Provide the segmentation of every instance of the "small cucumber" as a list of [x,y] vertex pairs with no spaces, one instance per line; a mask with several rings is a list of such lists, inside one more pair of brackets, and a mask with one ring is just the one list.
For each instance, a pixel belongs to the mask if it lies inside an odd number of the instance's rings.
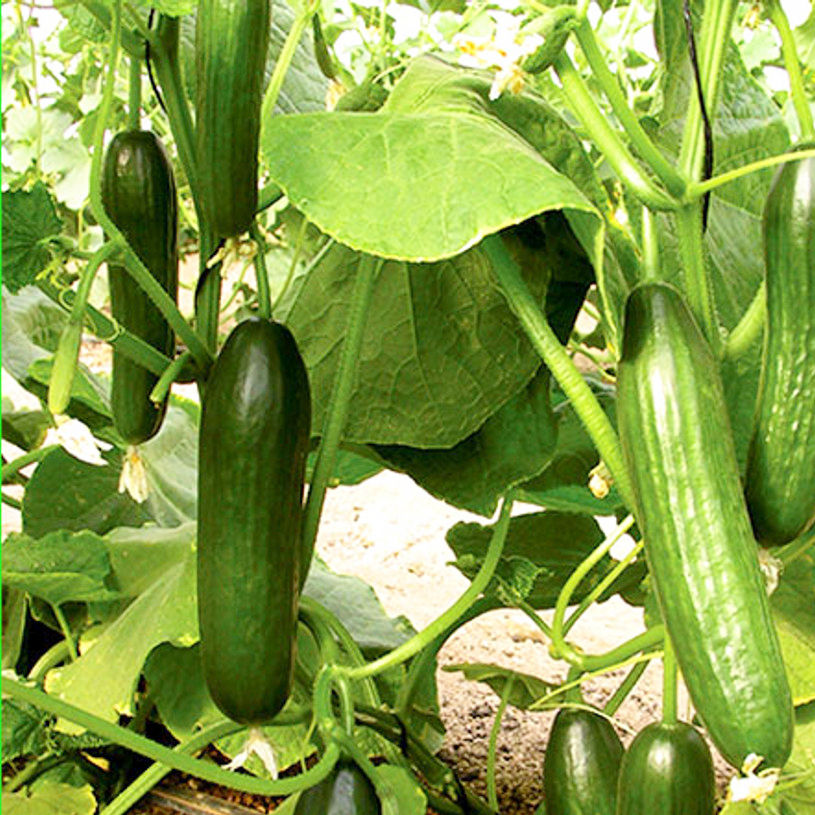
[[[151,273],[174,300],[177,295],[178,275],[176,187],[171,163],[161,142],[153,133],[146,131],[125,131],[117,134],[111,142],[105,155],[101,183],[102,201],[107,214]],[[166,409],[166,400],[158,406],[148,398],[159,377],[113,349],[111,404],[115,427],[128,444],[141,444],[159,431]],[[108,263],[111,315],[127,330],[144,340],[166,355],[173,357],[176,340],[172,330],[157,308],[122,266]]]

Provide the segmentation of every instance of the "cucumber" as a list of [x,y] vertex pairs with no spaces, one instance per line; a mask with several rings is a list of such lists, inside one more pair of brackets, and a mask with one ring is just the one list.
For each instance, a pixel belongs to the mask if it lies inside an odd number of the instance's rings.
[[300,536],[303,491],[311,412],[307,373],[292,334],[281,324],[251,317],[232,330],[211,371],[203,397],[199,446],[197,552],[198,614],[204,676],[214,702],[225,715],[236,722],[255,725],[270,721],[283,708],[290,693],[294,667],[301,549]]
[[637,521],[644,536],[646,554],[658,602],[692,700],[715,745],[730,763],[739,768],[749,753],[759,754],[770,766],[782,767],[791,752],[793,708],[779,643],[772,619],[744,498],[717,363],[679,291],[664,283],[649,283],[633,289],[626,304],[622,358],[618,369],[618,423],[625,461],[634,483]]
[[[101,181],[102,203],[107,214],[151,273],[174,300],[177,295],[178,275],[176,187],[171,163],[160,140],[152,132],[131,130],[118,133],[111,142],[105,155]],[[139,444],[151,438],[160,428],[166,409],[166,400],[159,406],[148,399],[158,377],[113,348],[111,404],[115,428],[128,444]],[[108,263],[108,274],[112,317],[124,328],[147,342],[166,355],[173,357],[176,340],[172,330],[157,308],[131,277],[123,266]]]
[[316,785],[305,790],[299,797],[293,815],[381,815],[381,805],[373,784],[361,769],[351,759],[341,758],[328,776]]
[[715,782],[713,764],[709,749],[695,728],[683,722],[649,724],[635,737],[623,759],[619,778],[618,815],[713,815],[715,807]]
[[754,432],[749,450],[745,489],[750,513],[756,535],[762,543],[783,544],[805,532],[815,522],[815,158],[785,164],[777,174],[765,205],[763,224],[766,276],[767,324]]
[[551,729],[544,759],[543,778],[544,801],[547,815],[614,815],[617,790],[617,779],[624,748],[611,723],[598,713],[583,709],[564,708],[558,712]]
[[245,232],[253,220],[257,206],[258,147],[264,76],[271,18],[269,0],[199,0],[196,27],[196,164],[199,177],[200,205],[206,219],[218,238],[229,238]]

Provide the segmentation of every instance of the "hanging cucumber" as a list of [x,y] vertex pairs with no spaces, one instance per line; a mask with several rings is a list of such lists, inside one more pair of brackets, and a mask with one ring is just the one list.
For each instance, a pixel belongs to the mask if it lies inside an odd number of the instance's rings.
[[767,323],[756,419],[749,453],[745,487],[749,510],[758,540],[770,544],[783,544],[802,534],[815,520],[815,158],[785,164],[777,174],[765,206],[763,222],[767,301]]
[[[150,272],[174,300],[177,294],[178,276],[176,188],[171,164],[161,141],[151,132],[131,130],[118,133],[111,142],[105,155],[101,183],[102,202],[106,212]],[[150,401],[149,396],[158,379],[154,374],[113,349],[111,404],[116,429],[128,444],[139,444],[153,436],[159,430],[166,408],[166,400],[159,406]],[[157,308],[123,267],[108,263],[111,315],[126,329],[168,356],[173,357],[175,340],[172,330]]]
[[617,790],[617,777],[623,753],[623,746],[611,723],[598,713],[587,710],[564,708],[558,712],[551,729],[544,759],[543,776],[544,801],[547,815],[614,815]]
[[363,771],[350,759],[340,759],[330,774],[319,783],[303,792],[300,796],[293,815],[380,815],[381,805],[373,785]]
[[254,217],[257,205],[258,146],[264,75],[270,28],[270,0],[199,0],[196,27],[196,156],[202,211],[218,238],[228,238],[246,232]]
[[254,725],[269,721],[282,709],[289,695],[294,667],[300,560],[300,531],[305,465],[310,429],[310,394],[306,370],[292,334],[283,325],[252,317],[234,328],[212,368],[203,397],[199,448],[197,556],[198,560],[198,612],[204,674],[212,698],[223,713],[235,721]]
[[749,753],[761,755],[770,766],[782,767],[791,750],[793,708],[777,635],[773,624],[742,489],[717,363],[680,293],[668,284],[649,283],[632,290],[626,305],[623,350],[618,372],[618,422],[625,460],[635,486],[637,519],[644,537],[648,562],[662,614],[693,702],[714,743],[731,764],[739,768]]
[[683,722],[649,724],[637,735],[623,758],[619,776],[618,815],[713,815],[715,807],[715,780],[711,755],[705,742],[694,728]]

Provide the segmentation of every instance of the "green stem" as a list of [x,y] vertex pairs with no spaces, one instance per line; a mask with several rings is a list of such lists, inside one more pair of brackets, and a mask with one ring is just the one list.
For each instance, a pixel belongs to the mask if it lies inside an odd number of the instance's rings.
[[612,717],[617,711],[631,692],[650,663],[650,660],[638,662],[634,665],[628,673],[623,681],[616,690],[603,707],[603,711],[607,716]]
[[708,192],[737,180],[745,176],[774,166],[804,159],[815,158],[815,148],[809,148],[803,150],[788,152],[756,161],[715,176],[705,181],[694,183],[689,187],[687,196],[688,200],[694,200],[703,196]]
[[782,547],[774,553],[786,566],[815,546],[815,529],[809,533],[804,535]]
[[662,722],[672,724],[678,720],[678,702],[677,698],[678,678],[678,669],[673,646],[670,637],[666,633],[664,640],[662,661],[664,674],[663,679],[663,703]]
[[763,278],[754,297],[745,313],[727,338],[724,350],[725,357],[732,360],[736,360],[742,357],[754,344],[760,337],[763,331],[766,320],[766,283]]
[[113,240],[104,244],[94,254],[82,273],[68,320],[62,332],[54,358],[48,393],[48,407],[52,414],[64,414],[70,400],[73,381],[77,365],[86,308],[91,288],[100,267],[108,258],[121,249],[122,241]]
[[39,462],[47,455],[53,451],[59,449],[60,445],[50,445],[38,448],[28,452],[6,464],[2,465],[2,483],[4,484],[22,469],[31,464]]
[[185,351],[166,366],[149,395],[150,400],[157,405],[161,405],[167,396],[173,383],[179,379],[190,364],[191,364],[192,358],[189,351]]
[[59,604],[53,603],[51,608],[64,637],[68,650],[71,661],[76,661],[79,657],[71,630],[67,620]]
[[195,159],[194,128],[180,71],[179,39],[180,19],[161,14],[154,34],[151,39],[151,57],[153,69],[167,109],[167,115],[182,167],[188,181],[197,213],[200,217],[197,203],[200,199],[198,178]]
[[265,261],[265,254],[266,244],[255,220],[249,228],[250,237],[255,241],[257,248],[254,258],[254,264],[256,279],[259,313],[263,319],[272,320],[272,311],[270,287],[268,273]]
[[488,745],[487,764],[487,773],[486,778],[487,782],[488,802],[489,806],[497,812],[499,808],[496,786],[496,764],[497,742],[501,727],[501,723],[505,712],[514,683],[514,677],[510,677],[503,690],[498,708],[491,728]]
[[[326,490],[335,465],[337,453],[350,408],[358,360],[375,281],[383,261],[369,255],[362,255],[360,260],[349,307],[346,330],[332,392],[326,414],[305,508],[301,544],[303,554],[300,562],[310,565]],[[301,574],[301,586],[305,581],[307,574]]]
[[219,241],[206,220],[199,216],[199,276],[195,294],[195,311],[198,330],[204,336],[208,348],[213,354],[217,349],[220,317],[221,279],[222,262],[218,261],[210,266],[211,258],[219,247]]
[[421,631],[384,656],[359,668],[347,669],[341,668],[352,680],[379,674],[406,661],[421,651],[437,637],[460,618],[487,587],[499,562],[508,530],[513,501],[511,497],[505,497],[483,563],[471,584],[453,605]]
[[275,67],[264,95],[261,112],[261,133],[267,122],[271,121],[284,80],[294,56],[298,44],[319,4],[316,0],[306,0],[287,35],[286,39],[276,62]]
[[624,184],[645,205],[657,211],[671,210],[677,208],[677,202],[662,190],[643,172],[618,134],[610,125],[605,115],[596,104],[582,78],[567,55],[563,51],[556,59],[553,64],[562,84],[564,94],[573,112]]
[[596,655],[582,655],[582,666],[585,671],[605,670],[610,666],[622,663],[639,652],[647,651],[662,643],[665,634],[662,626],[656,626],[647,630],[641,634],[602,654]]
[[765,8],[781,39],[781,48],[785,66],[789,77],[791,98],[797,115],[801,131],[801,136],[804,141],[815,139],[815,125],[806,92],[795,40],[786,15],[778,0],[765,0]]
[[598,82],[636,151],[649,165],[665,186],[668,192],[675,198],[681,198],[685,195],[686,181],[655,145],[640,124],[638,119],[627,103],[617,80],[607,66],[607,57],[601,52],[591,24],[586,18],[574,32],[593,74],[594,79]]
[[[322,261],[335,242],[333,238],[328,238],[317,252],[311,259],[303,271],[302,277],[307,277]],[[286,278],[275,299],[273,306],[273,310],[277,309],[281,303],[294,277],[296,269],[295,264],[291,264]]]
[[[145,771],[123,790],[105,807],[100,811],[99,815],[124,815],[171,771],[170,767],[161,763],[155,763]],[[193,755],[219,739],[241,730],[245,726],[230,722],[221,722],[207,728],[174,748],[176,752],[188,755]]]
[[133,130],[138,130],[140,126],[141,90],[141,58],[137,57],[130,57],[128,110],[127,125],[128,129]]
[[709,343],[715,355],[719,354],[721,342],[703,240],[702,209],[700,204],[687,204],[675,213],[677,239],[682,266],[683,288],[690,307]]
[[269,780],[224,770],[211,762],[195,759],[98,717],[57,698],[3,675],[2,680],[2,692],[77,724],[109,741],[174,769],[228,788],[263,796],[286,796],[312,785],[327,777],[339,757],[339,749],[330,743],[320,761],[303,774],[283,779]]
[[[728,45],[734,16],[737,4],[736,0],[714,0],[705,4],[705,11],[699,45],[699,68],[701,76],[702,91],[708,115],[713,118],[716,112],[722,67]],[[684,176],[691,181],[698,180],[702,170],[705,150],[704,137],[704,126],[697,94],[692,91],[688,103],[689,107],[685,125],[679,160],[679,167]]]
[[[88,305],[85,310],[87,320],[91,323],[90,327],[95,336],[111,345],[130,359],[155,374],[160,376],[170,363],[170,359],[140,338],[124,329],[92,306]],[[36,283],[42,292],[62,308],[71,307],[75,301],[76,295],[74,291],[62,291],[49,281],[42,279]]]
[[637,556],[643,548],[643,544],[641,540],[620,562],[615,565],[597,585],[580,602],[577,608],[565,623],[563,628],[564,634],[568,633],[582,615],[615,581]]
[[270,182],[258,192],[258,203],[257,212],[260,213],[271,206],[282,198],[284,194],[282,189],[275,182]]
[[566,653],[569,647],[564,638],[566,631],[564,625],[566,611],[568,607],[573,594],[582,581],[600,560],[604,558],[613,546],[634,524],[634,517],[629,515],[620,525],[575,568],[563,586],[556,602],[552,626],[552,652],[554,656],[559,657]]
[[652,281],[659,280],[660,274],[659,251],[659,244],[657,232],[658,226],[656,215],[649,209],[643,206],[642,213],[642,234],[643,260],[641,267],[643,281]]
[[517,603],[518,608],[528,617],[550,641],[552,637],[552,629],[540,616],[534,608],[526,601],[521,601]]
[[40,685],[45,676],[50,670],[66,661],[71,656],[69,646],[67,641],[63,639],[56,643],[43,654],[39,658],[29,672],[27,679]]
[[465,624],[487,612],[502,606],[497,599],[490,597],[480,597],[459,617],[417,655],[408,668],[407,675],[398,692],[395,707],[397,713],[402,719],[407,717],[420,682],[425,679],[429,671],[433,671],[433,664],[437,657],[439,651],[452,634]]
[[22,511],[22,502],[19,500],[3,492],[0,496],[2,503],[18,511]]
[[596,447],[602,459],[611,471],[621,497],[629,507],[634,507],[633,490],[624,462],[618,437],[608,417],[603,410],[594,394],[555,335],[536,301],[523,280],[518,267],[509,254],[499,235],[492,235],[484,239],[482,245],[492,264],[494,273],[501,285],[502,292],[531,342],[568,398]]

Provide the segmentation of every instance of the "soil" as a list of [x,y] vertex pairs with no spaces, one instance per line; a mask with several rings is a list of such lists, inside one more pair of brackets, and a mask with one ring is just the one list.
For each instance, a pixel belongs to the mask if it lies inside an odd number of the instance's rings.
[[[359,485],[329,490],[317,543],[317,553],[337,572],[357,575],[372,586],[389,615],[405,615],[418,630],[444,611],[467,587],[467,581],[450,563],[454,555],[445,542],[445,531],[461,520],[485,520],[434,500],[405,476],[386,471]],[[442,717],[447,731],[441,755],[475,791],[486,798],[486,763],[489,735],[499,703],[497,695],[485,685],[465,680],[461,674],[443,671],[444,667],[467,662],[497,664],[559,683],[566,677],[566,663],[550,658],[546,639],[520,611],[493,611],[462,627],[441,649],[437,676]],[[540,803],[543,756],[553,712],[529,712],[508,708],[503,718],[497,744],[496,786],[501,812],[505,815],[531,815]],[[616,598],[590,609],[570,633],[570,639],[587,651],[602,652],[643,631],[642,611]],[[651,664],[614,718],[624,743],[628,743],[637,731],[660,715],[661,669],[658,661]],[[625,669],[592,679],[583,686],[586,701],[600,705],[614,692],[625,673]],[[83,345],[82,360],[96,371],[109,366],[109,346],[94,341]],[[3,507],[3,535],[17,525],[14,511]],[[729,774],[723,760],[716,758],[720,790]],[[690,713],[686,700],[680,695],[680,710],[687,720]],[[533,509],[516,505],[515,514]],[[551,620],[551,612],[544,612],[544,619]]]

